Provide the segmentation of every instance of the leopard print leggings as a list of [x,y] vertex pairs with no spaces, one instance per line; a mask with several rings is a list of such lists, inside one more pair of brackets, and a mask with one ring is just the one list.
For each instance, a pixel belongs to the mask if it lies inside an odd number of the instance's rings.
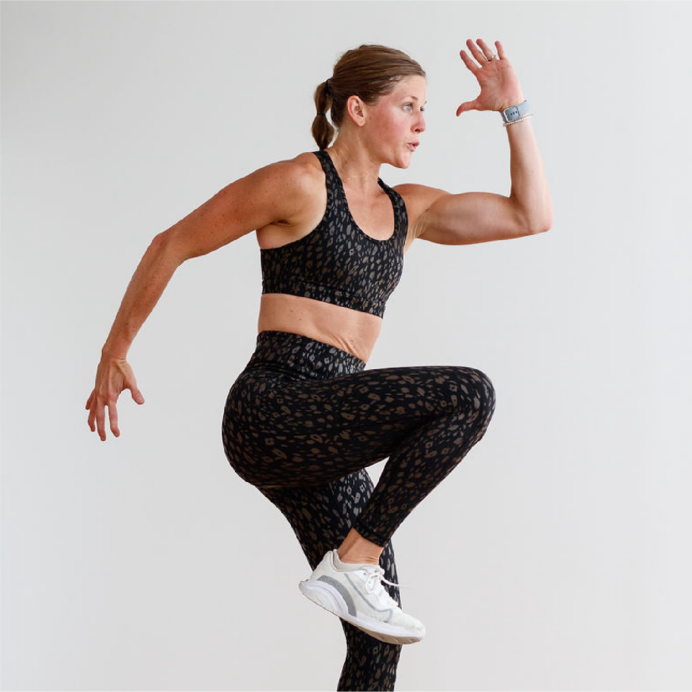
[[[365,363],[349,353],[319,341],[288,332],[265,331],[258,334],[256,350],[228,394],[223,421],[223,440],[226,456],[238,476],[253,485],[279,509],[290,523],[313,570],[327,551],[339,546],[351,528],[384,549],[380,560],[387,580],[398,582],[390,538],[405,518],[457,465],[484,434],[495,407],[494,387],[482,371],[458,366],[397,367],[365,371]],[[392,690],[401,646],[383,643],[342,621],[347,641],[347,655],[338,686],[338,690]],[[376,488],[364,468],[388,457]],[[399,591],[389,587],[391,595],[400,603]]]

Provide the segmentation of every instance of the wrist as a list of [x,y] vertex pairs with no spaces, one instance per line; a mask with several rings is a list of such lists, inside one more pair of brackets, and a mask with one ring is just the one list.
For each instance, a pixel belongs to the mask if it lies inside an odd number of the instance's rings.
[[126,360],[129,349],[129,345],[121,344],[115,344],[107,342],[102,348],[101,354],[102,360]]
[[505,126],[514,124],[530,117],[533,115],[530,111],[530,106],[529,101],[525,100],[516,105],[512,105],[500,112],[504,127]]

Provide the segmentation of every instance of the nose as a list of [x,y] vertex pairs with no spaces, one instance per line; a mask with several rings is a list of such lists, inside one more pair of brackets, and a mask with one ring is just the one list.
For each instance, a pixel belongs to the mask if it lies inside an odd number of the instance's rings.
[[425,131],[426,127],[425,119],[422,112],[419,112],[419,116],[417,121],[413,128],[416,133],[421,133]]

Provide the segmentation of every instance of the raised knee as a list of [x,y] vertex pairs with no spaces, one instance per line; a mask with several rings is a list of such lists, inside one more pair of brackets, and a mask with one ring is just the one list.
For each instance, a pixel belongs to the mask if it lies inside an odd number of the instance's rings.
[[489,377],[480,370],[472,368],[467,368],[468,378],[471,384],[469,393],[472,407],[472,414],[477,419],[479,427],[486,428],[495,410],[495,389]]
[[459,368],[459,379],[458,386],[465,395],[464,413],[477,421],[478,428],[486,428],[495,410],[495,389],[489,377],[483,372],[474,368]]

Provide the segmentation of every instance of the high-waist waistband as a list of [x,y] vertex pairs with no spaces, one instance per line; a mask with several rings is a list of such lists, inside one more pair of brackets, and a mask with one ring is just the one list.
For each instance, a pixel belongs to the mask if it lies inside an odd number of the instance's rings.
[[302,335],[279,331],[267,330],[259,333],[257,337],[256,348],[245,369],[262,368],[271,369],[298,376],[302,379],[329,379],[362,371],[367,363],[348,352],[326,343]]

